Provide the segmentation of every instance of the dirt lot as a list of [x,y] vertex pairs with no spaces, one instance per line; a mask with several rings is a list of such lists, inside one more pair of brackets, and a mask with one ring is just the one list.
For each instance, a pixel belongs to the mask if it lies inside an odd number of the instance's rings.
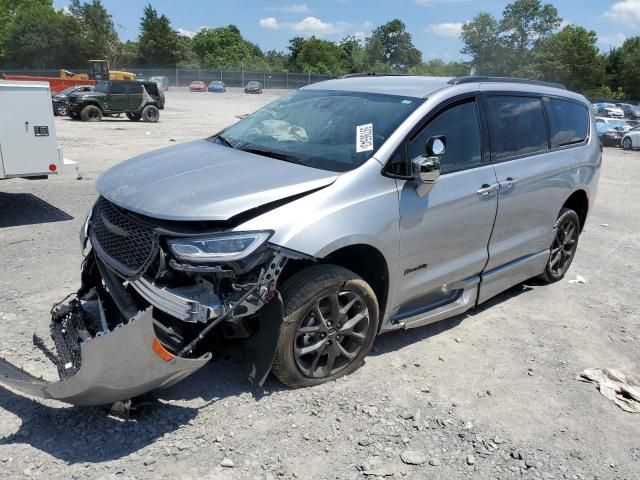
[[[612,367],[640,374],[640,208],[640,153],[607,148],[597,202],[581,239],[577,257],[566,280],[551,286],[522,286],[509,290],[475,312],[430,327],[380,336],[366,365],[350,377],[312,389],[287,391],[270,377],[263,390],[252,389],[243,379],[236,357],[217,358],[195,376],[157,395],[157,399],[135,420],[123,421],[98,408],[72,408],[55,402],[31,400],[0,388],[0,470],[2,478],[68,478],[351,479],[386,477],[414,479],[503,479],[507,478],[640,479],[640,417],[626,413],[600,395],[594,386],[575,379],[587,367]],[[268,91],[259,97],[232,92],[222,95],[170,91],[159,124],[134,123],[116,118],[92,125],[57,118],[58,137],[67,157],[81,162],[82,181],[72,176],[41,181],[10,180],[0,184],[0,355],[52,380],[56,372],[30,344],[33,331],[48,339],[48,312],[52,304],[77,288],[81,258],[77,235],[95,195],[95,176],[111,165],[148,150],[206,136],[285,92]],[[578,273],[587,283],[569,283]]]

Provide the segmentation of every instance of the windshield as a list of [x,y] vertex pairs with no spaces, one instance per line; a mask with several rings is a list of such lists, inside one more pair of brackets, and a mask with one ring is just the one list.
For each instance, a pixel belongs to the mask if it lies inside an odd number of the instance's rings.
[[627,125],[626,124],[623,120],[609,120],[608,123],[609,126],[616,128],[623,128]]
[[58,93],[58,95],[68,95],[80,87],[74,86],[73,86],[65,89]]
[[102,93],[108,93],[109,84],[105,81],[98,81],[95,87],[95,91]]
[[369,159],[394,131],[424,100],[412,97],[354,92],[315,90],[300,90],[288,96],[281,98],[252,114],[223,132],[222,142],[235,148],[252,151],[271,152],[274,157],[320,169],[341,172],[355,169]]

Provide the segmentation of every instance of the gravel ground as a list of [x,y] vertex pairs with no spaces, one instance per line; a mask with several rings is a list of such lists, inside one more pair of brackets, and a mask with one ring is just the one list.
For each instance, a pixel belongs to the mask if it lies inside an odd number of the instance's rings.
[[[566,280],[550,286],[525,285],[513,288],[469,314],[428,327],[380,336],[365,366],[349,377],[311,389],[288,391],[270,377],[263,390],[252,389],[244,380],[236,356],[218,357],[190,379],[155,395],[146,407],[127,422],[100,408],[79,408],[23,397],[0,387],[0,476],[4,478],[199,479],[359,479],[363,478],[452,479],[640,479],[640,417],[626,413],[600,395],[594,386],[575,380],[581,371],[590,367],[618,368],[629,373],[640,373],[640,321],[637,294],[640,289],[640,153],[607,148],[596,205],[580,241],[579,251]],[[48,314],[51,304],[78,288],[80,257],[77,234],[95,195],[94,178],[106,168],[133,155],[170,144],[206,136],[285,92],[266,91],[264,95],[249,96],[231,90],[221,95],[170,91],[159,124],[132,123],[119,118],[88,124],[57,118],[58,139],[67,157],[80,162],[82,181],[71,175],[43,181],[9,180],[0,185],[0,355],[32,372],[54,380],[55,371],[30,344],[33,331],[48,339]],[[580,274],[587,283],[569,283]]]

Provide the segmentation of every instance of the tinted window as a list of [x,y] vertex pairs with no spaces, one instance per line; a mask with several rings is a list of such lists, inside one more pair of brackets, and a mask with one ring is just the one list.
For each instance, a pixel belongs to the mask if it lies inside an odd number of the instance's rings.
[[434,119],[421,131],[414,137],[409,146],[409,159],[426,154],[426,145],[429,138],[436,136],[445,136],[446,151],[441,157],[441,173],[449,173],[475,167],[481,164],[481,138],[479,118],[476,103],[473,101],[452,107],[440,114]]
[[142,93],[142,85],[138,83],[133,84],[133,83],[127,85],[127,93],[134,94],[138,94]]
[[539,98],[507,96],[491,96],[487,98],[491,145],[494,159],[498,160],[520,155],[543,151],[548,149],[547,136],[547,131],[541,102]]
[[551,98],[545,104],[549,125],[552,147],[560,147],[583,142],[586,138],[588,133],[589,117],[588,109],[582,105],[574,102],[559,99]]
[[110,91],[111,94],[125,94],[126,92],[126,88],[124,84],[118,83],[112,83]]

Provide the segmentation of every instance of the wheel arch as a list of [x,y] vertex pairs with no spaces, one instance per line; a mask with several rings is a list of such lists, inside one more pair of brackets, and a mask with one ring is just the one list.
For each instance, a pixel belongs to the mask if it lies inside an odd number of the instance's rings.
[[341,266],[353,272],[365,280],[372,288],[376,296],[379,307],[379,328],[384,316],[389,294],[389,284],[390,280],[388,264],[382,252],[372,245],[361,243],[345,246],[332,251],[321,258],[302,260],[289,260],[278,280],[278,284],[282,285],[287,279],[303,269],[315,264],[329,264]]
[[580,227],[581,231],[583,230],[589,210],[589,200],[586,191],[582,189],[578,189],[571,194],[563,204],[563,208],[570,208],[576,212],[580,221]]

